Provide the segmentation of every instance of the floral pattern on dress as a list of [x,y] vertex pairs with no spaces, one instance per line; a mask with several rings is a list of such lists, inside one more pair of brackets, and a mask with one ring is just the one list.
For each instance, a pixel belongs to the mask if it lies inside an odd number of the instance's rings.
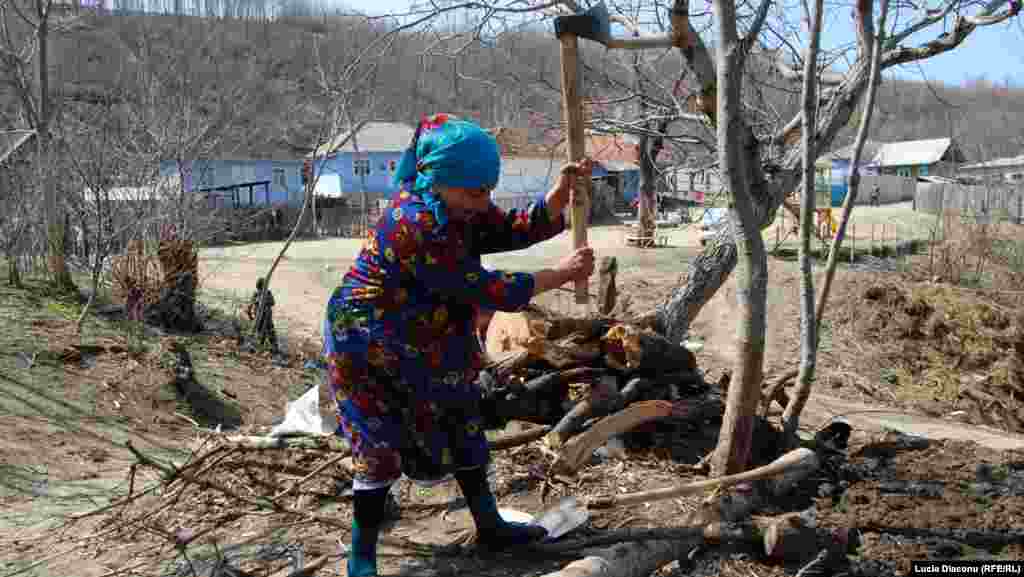
[[328,383],[337,406],[338,434],[345,436],[352,446],[358,485],[369,488],[394,482],[403,472],[414,480],[437,481],[456,469],[487,464],[489,453],[479,408],[481,393],[475,381],[483,360],[474,328],[479,309],[515,311],[527,306],[534,293],[534,280],[531,274],[486,270],[481,264],[480,255],[522,249],[561,233],[566,225],[562,216],[552,222],[542,196],[526,209],[505,211],[492,204],[488,212],[469,223],[452,220],[442,225],[420,196],[404,191],[397,193],[373,230],[369,233],[356,260],[329,299],[324,326],[324,349]]

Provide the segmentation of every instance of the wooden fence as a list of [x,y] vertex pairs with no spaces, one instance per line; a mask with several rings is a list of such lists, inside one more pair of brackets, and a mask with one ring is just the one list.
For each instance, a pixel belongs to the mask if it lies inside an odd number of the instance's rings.
[[945,213],[952,211],[966,212],[994,222],[1007,221],[1024,224],[1024,187],[1007,185],[977,186],[948,183],[918,183],[914,206],[915,210],[935,214]]

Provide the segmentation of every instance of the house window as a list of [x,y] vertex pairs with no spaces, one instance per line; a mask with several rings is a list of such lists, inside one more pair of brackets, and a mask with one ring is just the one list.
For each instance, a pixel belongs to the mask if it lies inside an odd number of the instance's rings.
[[924,176],[928,175],[929,171],[929,167],[926,165],[921,165],[919,169],[919,174],[923,176]]
[[210,188],[214,186],[215,178],[215,169],[212,165],[205,164],[199,164],[198,169],[198,173],[197,184],[199,188]]
[[274,189],[279,191],[287,189],[286,176],[285,169],[281,168],[274,168],[272,172],[272,177],[273,185]]
[[252,182],[256,181],[256,167],[254,166],[243,164],[236,164],[233,168],[233,184],[238,184]]
[[353,158],[352,165],[352,172],[354,176],[367,176],[371,174],[371,167],[370,160],[366,158]]

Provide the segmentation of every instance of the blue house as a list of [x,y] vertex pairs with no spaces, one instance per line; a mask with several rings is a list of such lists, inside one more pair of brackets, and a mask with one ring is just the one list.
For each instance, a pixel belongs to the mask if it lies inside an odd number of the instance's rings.
[[[399,159],[411,141],[415,128],[408,124],[397,122],[368,122],[350,140],[347,133],[339,134],[329,142],[317,148],[308,158],[315,158],[315,170],[317,174],[316,193],[318,198],[359,201],[361,193],[365,191],[370,202],[389,197],[397,191],[393,179]],[[546,154],[525,154],[508,144],[499,128],[496,137],[503,151],[501,176],[492,197],[498,205],[504,208],[520,207],[536,195],[548,191],[555,182],[564,159],[564,151],[548,150]],[[606,180],[617,192],[628,200],[636,196],[639,182],[639,169],[635,164],[611,158],[601,158],[595,165],[593,174],[594,180]]]
[[180,176],[185,191],[208,194],[213,205],[238,207],[279,205],[300,206],[303,201],[304,190],[301,178],[302,161],[298,159],[202,159],[180,164],[173,159],[160,162],[160,174],[165,177]]
[[318,175],[316,190],[317,197],[332,198],[341,198],[366,192],[372,198],[387,197],[398,191],[392,182],[398,162],[403,152],[410,144],[415,128],[405,123],[387,122],[368,122],[350,139],[348,133],[341,133],[328,142],[318,147],[309,157],[315,159],[315,170]]

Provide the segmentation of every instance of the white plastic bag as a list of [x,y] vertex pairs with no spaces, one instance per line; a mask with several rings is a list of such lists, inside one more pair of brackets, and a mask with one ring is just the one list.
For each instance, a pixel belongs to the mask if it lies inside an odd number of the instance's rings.
[[278,436],[297,433],[316,434],[330,434],[334,432],[334,419],[325,418],[320,414],[319,405],[319,386],[313,386],[299,398],[289,403],[286,408],[286,414],[283,422],[274,427],[270,432],[270,436]]

